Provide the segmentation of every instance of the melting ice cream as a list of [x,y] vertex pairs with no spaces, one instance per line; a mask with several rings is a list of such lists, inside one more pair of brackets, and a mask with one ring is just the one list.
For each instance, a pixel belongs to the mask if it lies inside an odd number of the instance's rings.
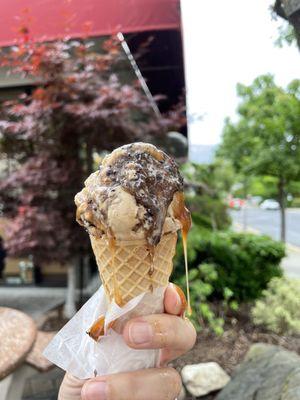
[[77,221],[87,229],[90,234],[99,238],[106,234],[119,240],[145,239],[151,247],[157,245],[163,233],[176,231],[182,227],[182,222],[178,212],[178,195],[183,189],[183,180],[174,161],[167,155],[152,145],[144,143],[134,143],[120,147],[104,158],[103,162],[98,171],[94,172],[85,182],[85,188],[75,196],[75,201],[77,208]]

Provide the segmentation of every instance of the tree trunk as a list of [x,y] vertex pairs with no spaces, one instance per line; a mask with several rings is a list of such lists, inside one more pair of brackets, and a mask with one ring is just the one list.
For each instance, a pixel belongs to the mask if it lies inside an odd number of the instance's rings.
[[286,240],[286,220],[285,209],[286,205],[285,193],[285,183],[284,178],[280,178],[279,180],[278,187],[279,201],[280,205],[281,223],[281,230],[280,237],[281,241],[285,242]]
[[86,159],[87,175],[90,175],[93,171],[93,157],[92,152],[93,154],[93,149],[91,144],[89,140],[88,140],[86,144]]
[[77,259],[76,262],[75,262],[68,266],[67,277],[67,285],[66,300],[64,308],[64,316],[67,318],[71,318],[76,312],[76,275]]

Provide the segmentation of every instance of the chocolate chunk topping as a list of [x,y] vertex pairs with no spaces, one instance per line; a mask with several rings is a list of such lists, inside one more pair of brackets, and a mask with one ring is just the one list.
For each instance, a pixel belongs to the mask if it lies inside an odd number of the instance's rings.
[[105,184],[111,187],[119,185],[125,190],[135,197],[137,204],[143,205],[147,212],[145,216],[144,227],[149,245],[155,245],[159,242],[161,235],[168,208],[173,198],[174,193],[183,190],[183,180],[180,174],[177,166],[173,159],[163,152],[156,149],[154,146],[142,143],[135,143],[133,144],[124,146],[114,151],[100,167],[100,173],[101,179],[105,177]]
[[[95,226],[103,231],[109,229],[107,209],[103,210],[98,209],[99,202],[103,204],[105,200],[113,199],[117,197],[116,188],[120,187],[134,197],[138,206],[143,206],[145,210],[145,214],[133,230],[144,229],[146,238],[150,246],[156,245],[160,240],[168,208],[173,199],[174,193],[183,191],[183,181],[176,164],[169,156],[152,145],[144,143],[134,143],[119,148],[114,151],[104,159],[99,171],[93,174],[86,182],[86,188],[76,196],[77,200],[78,210],[77,218],[78,222],[85,226]],[[105,207],[109,207],[110,201],[107,201]],[[93,206],[89,203],[92,197]],[[83,205],[89,202],[88,207]],[[87,209],[90,213],[86,213]]]

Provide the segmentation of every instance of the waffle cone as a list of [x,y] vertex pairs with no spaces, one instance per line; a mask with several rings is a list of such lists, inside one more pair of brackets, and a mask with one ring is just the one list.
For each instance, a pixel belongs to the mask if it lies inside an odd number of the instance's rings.
[[177,233],[173,232],[162,236],[161,240],[155,248],[153,256],[150,253],[146,242],[142,240],[136,241],[116,242],[113,250],[108,246],[108,242],[106,238],[97,238],[90,235],[92,247],[96,258],[100,276],[108,299],[111,303],[114,299],[118,305],[122,306],[135,297],[142,293],[149,292],[158,287],[162,287],[166,286],[173,268],[172,260],[175,253],[175,249],[177,240]]

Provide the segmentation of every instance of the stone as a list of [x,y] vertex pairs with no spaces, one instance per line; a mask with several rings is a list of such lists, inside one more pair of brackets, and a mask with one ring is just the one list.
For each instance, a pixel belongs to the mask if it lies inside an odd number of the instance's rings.
[[181,371],[182,379],[189,393],[196,397],[202,396],[214,391],[221,389],[230,381],[230,377],[217,363],[213,362],[209,362],[207,363],[203,363],[190,365],[186,365]]
[[300,358],[296,353],[288,351],[279,346],[270,345],[268,344],[258,343],[252,345],[244,360],[240,366],[238,366],[233,375],[232,379],[228,384],[217,396],[216,400],[300,400]]

